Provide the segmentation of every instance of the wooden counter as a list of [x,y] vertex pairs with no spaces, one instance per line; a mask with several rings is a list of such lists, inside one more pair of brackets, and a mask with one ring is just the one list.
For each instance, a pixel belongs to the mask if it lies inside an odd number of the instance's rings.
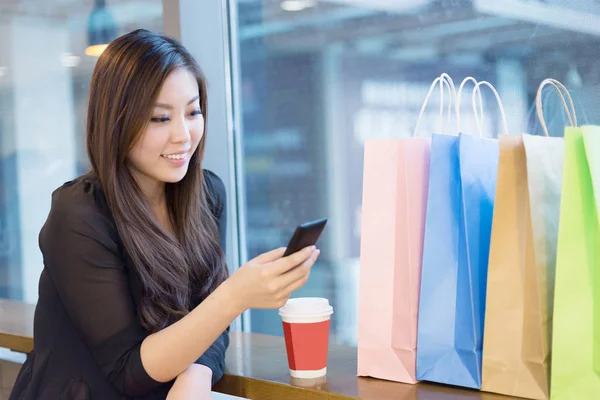
[[295,380],[289,376],[285,346],[283,338],[264,335],[232,332],[230,346],[227,356],[227,373],[215,389],[216,391],[257,400],[293,399],[314,400],[328,399],[402,400],[508,400],[517,398],[426,383],[410,385],[368,378],[356,378],[357,353],[356,349],[348,346],[330,345],[328,364],[328,373],[326,380],[312,381]]
[[[292,400],[296,399],[309,400],[333,399],[400,400],[507,400],[516,398],[438,385],[422,383],[415,385],[402,384],[374,379],[356,377],[357,353],[355,348],[330,344],[328,366],[328,374],[325,380],[294,380],[289,375],[284,339],[280,337],[236,332],[230,334],[230,347],[227,354],[227,373],[214,390],[222,393],[257,400]],[[0,299],[0,346],[24,353],[30,352],[33,347],[33,318],[35,306],[27,304]]]
[[14,351],[25,353],[29,353],[33,348],[33,324],[35,305],[28,304],[4,299],[0,299],[0,347],[8,348]]

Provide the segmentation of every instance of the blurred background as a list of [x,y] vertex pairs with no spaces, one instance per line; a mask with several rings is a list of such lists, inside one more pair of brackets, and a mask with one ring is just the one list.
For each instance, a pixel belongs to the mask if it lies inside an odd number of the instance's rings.
[[[600,124],[600,2],[589,0],[222,0],[228,11],[229,37],[238,56],[232,59],[233,82],[239,94],[240,134],[236,144],[243,156],[237,161],[242,217],[235,235],[243,236],[244,253],[249,257],[286,244],[297,224],[326,216],[330,220],[320,242],[322,253],[307,285],[294,296],[325,296],[333,303],[332,337],[337,343],[356,344],[361,214],[363,142],[366,138],[412,136],[422,103],[433,79],[444,71],[460,82],[466,75],[491,82],[502,96],[510,133],[541,133],[533,108],[537,87],[544,78],[552,77],[566,84],[575,99],[579,123]],[[112,0],[0,0],[0,296],[35,303],[42,262],[37,243],[37,236],[48,212],[52,190],[88,169],[84,147],[86,106],[89,82],[101,44],[141,26],[161,33],[164,12],[177,2]],[[276,311],[253,310],[246,316],[245,327],[254,332],[282,335],[280,320]],[[418,135],[455,132],[439,118],[439,96],[435,93],[421,121]],[[566,123],[555,97],[549,90],[543,105],[552,136],[560,136]],[[492,138],[503,131],[496,103],[486,90],[484,135]],[[461,111],[462,131],[476,134],[468,85]]]

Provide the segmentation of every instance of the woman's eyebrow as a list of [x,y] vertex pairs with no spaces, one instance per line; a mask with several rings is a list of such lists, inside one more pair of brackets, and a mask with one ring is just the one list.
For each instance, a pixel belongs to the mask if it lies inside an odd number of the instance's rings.
[[[160,108],[171,110],[175,108],[172,105],[163,103],[157,103],[156,102],[155,107]],[[191,104],[200,98],[200,96],[198,95],[194,97],[185,105],[189,105]]]

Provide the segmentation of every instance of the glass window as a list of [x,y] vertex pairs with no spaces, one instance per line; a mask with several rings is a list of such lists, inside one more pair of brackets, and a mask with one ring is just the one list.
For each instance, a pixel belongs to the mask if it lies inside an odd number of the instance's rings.
[[160,32],[162,28],[162,1],[98,0],[84,2],[72,0],[51,0],[43,2],[11,1],[0,3],[0,101],[0,297],[36,303],[38,280],[43,264],[38,245],[38,235],[49,211],[52,191],[65,182],[86,171],[88,164],[85,149],[85,122],[89,84],[95,63],[103,45],[115,37],[140,27]]
[[[336,342],[356,344],[361,215],[363,144],[367,137],[406,137],[412,135],[420,108],[432,80],[444,71],[460,82],[466,75],[491,82],[502,96],[508,119],[509,130],[514,133],[541,133],[532,108],[538,84],[545,78],[557,78],[570,89],[575,98],[580,122],[599,123],[600,43],[600,3],[590,0],[446,0],[231,0],[237,7],[237,33],[240,58],[239,73],[243,129],[242,142],[244,162],[245,220],[248,257],[286,244],[297,224],[325,216],[330,219],[320,243],[322,253],[307,285],[294,296],[311,295],[328,297],[335,308],[331,331]],[[252,310],[251,331],[273,334],[283,334],[277,311]],[[495,135],[502,130],[496,105],[486,89],[485,96],[485,135]],[[561,134],[565,123],[553,97],[545,105],[552,136]],[[427,135],[439,130],[438,108],[434,97],[420,126],[420,134]],[[476,133],[470,105],[470,85],[461,108],[462,130]]]

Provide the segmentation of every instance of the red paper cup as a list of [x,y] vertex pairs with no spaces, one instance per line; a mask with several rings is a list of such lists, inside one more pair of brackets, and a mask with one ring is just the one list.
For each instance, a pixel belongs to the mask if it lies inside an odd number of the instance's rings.
[[290,300],[279,310],[279,314],[282,318],[288,361],[291,377],[302,379],[312,379],[321,377],[326,375],[330,321],[330,317],[333,312],[328,300],[323,298],[295,298]]

